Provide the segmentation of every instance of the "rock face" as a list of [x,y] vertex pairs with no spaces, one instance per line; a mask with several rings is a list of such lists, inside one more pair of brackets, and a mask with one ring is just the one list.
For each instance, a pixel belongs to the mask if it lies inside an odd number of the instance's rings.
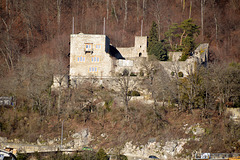
[[7,142],[7,138],[5,137],[0,137],[0,143],[2,143]]
[[188,140],[186,139],[182,139],[178,140],[168,141],[166,143],[162,144],[161,144],[158,142],[149,142],[148,144],[144,145],[137,146],[132,144],[132,142],[130,142],[126,143],[124,147],[121,151],[123,155],[134,157],[140,156],[144,158],[148,158],[151,155],[157,156],[158,158],[163,159],[169,159],[173,158],[182,152],[184,144],[186,144]]
[[73,148],[78,149],[79,149],[83,146],[85,146],[89,144],[91,140],[92,140],[91,135],[88,129],[86,129],[88,128],[84,129],[79,132],[72,135],[73,141],[72,140]]

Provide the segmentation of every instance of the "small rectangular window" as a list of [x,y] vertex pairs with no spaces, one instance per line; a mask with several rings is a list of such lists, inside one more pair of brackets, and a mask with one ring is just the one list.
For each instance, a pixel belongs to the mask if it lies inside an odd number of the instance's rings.
[[91,59],[92,62],[96,63],[100,62],[100,58],[96,56],[93,56]]
[[96,45],[96,49],[100,49],[101,47],[101,45]]
[[95,67],[95,72],[97,72],[97,67]]
[[77,61],[80,62],[85,62],[85,57],[83,56],[79,56],[81,57],[77,57]]
[[89,72],[91,72],[91,66],[89,69]]

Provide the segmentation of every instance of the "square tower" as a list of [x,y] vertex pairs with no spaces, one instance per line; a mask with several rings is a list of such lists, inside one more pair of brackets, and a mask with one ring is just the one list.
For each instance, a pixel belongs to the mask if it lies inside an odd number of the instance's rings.
[[136,36],[135,38],[135,42],[134,51],[133,51],[135,55],[133,56],[136,57],[145,57],[149,56],[147,54],[147,36]]
[[73,79],[79,77],[104,77],[111,76],[112,68],[112,60],[109,53],[109,48],[110,42],[109,38],[105,35],[97,35],[78,33],[80,34],[71,34],[70,39],[70,79]]

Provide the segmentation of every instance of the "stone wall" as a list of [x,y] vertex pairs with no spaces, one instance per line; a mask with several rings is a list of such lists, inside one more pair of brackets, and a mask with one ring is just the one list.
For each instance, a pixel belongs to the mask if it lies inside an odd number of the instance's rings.
[[145,36],[136,36],[135,39],[135,45],[134,47],[124,48],[118,47],[117,49],[121,54],[124,58],[139,57],[145,57],[149,56],[147,54],[147,37]]
[[[117,60],[117,66],[115,68],[115,73],[122,73],[124,69],[127,69],[130,73],[139,74],[143,68],[144,67],[142,67],[145,62],[146,64],[147,58],[145,57],[132,58],[134,57],[130,58],[125,59],[127,60]],[[123,61],[128,62],[133,62],[128,64],[131,64],[129,65],[120,65],[120,62],[125,62]]]
[[[112,59],[109,53],[109,48],[110,42],[109,38],[105,35],[97,35],[85,34],[79,33],[81,34],[73,34],[71,35],[70,56],[70,78],[74,77],[75,76],[86,76],[88,77],[92,75],[93,76],[111,76],[112,68],[113,67],[112,63]],[[86,45],[90,45],[90,47],[86,47]]]

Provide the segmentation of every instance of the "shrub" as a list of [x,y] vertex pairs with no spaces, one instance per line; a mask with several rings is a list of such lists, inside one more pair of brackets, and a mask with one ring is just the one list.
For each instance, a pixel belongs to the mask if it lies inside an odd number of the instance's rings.
[[128,94],[128,96],[140,96],[140,93],[137,91],[129,91]]
[[124,76],[128,76],[129,75],[129,71],[126,69],[124,69],[122,75]]
[[183,72],[178,72],[178,77],[183,77]]
[[128,158],[124,155],[119,155],[118,154],[117,159],[122,160],[128,160]]
[[102,149],[98,149],[100,150],[97,152],[97,160],[108,160],[108,156],[105,151],[101,148]]
[[130,76],[137,76],[135,73],[131,72]]
[[27,160],[28,156],[26,153],[18,153],[17,156],[17,160]]
[[143,77],[144,75],[144,74],[143,70],[140,70],[140,76]]
[[186,60],[189,56],[190,55],[183,54],[179,60],[180,61],[186,61]]

